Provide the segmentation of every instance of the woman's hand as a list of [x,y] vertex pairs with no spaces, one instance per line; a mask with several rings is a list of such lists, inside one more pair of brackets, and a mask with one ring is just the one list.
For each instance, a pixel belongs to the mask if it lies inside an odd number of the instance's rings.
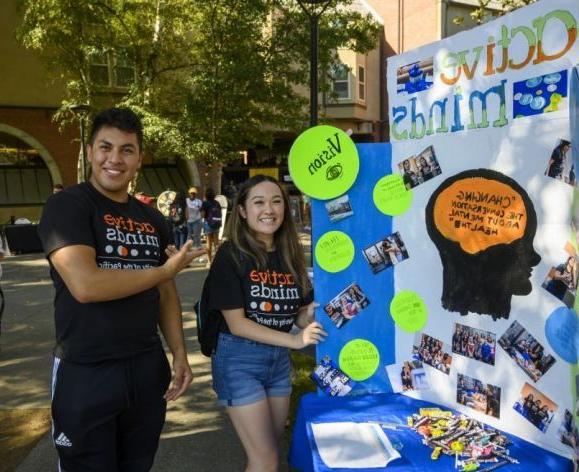
[[324,330],[322,326],[319,322],[314,321],[309,324],[302,330],[298,333],[294,335],[294,349],[301,349],[309,345],[318,344],[323,341],[327,334]]

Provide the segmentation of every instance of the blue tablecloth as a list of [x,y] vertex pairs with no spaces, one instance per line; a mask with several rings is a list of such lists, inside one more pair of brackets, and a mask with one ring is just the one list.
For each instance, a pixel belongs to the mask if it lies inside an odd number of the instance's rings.
[[[384,394],[356,397],[331,398],[326,396],[322,397],[312,393],[303,396],[300,402],[293,431],[289,457],[290,465],[302,472],[316,471],[351,472],[352,469],[330,469],[322,461],[316,447],[310,423],[338,422],[343,421],[393,423],[405,425],[407,416],[418,412],[418,408],[438,406],[424,401],[415,400],[399,394]],[[395,447],[398,446],[402,457],[389,463],[387,469],[355,469],[372,471],[385,470],[397,472],[454,471],[454,458],[449,456],[441,456],[437,462],[430,459],[432,450],[421,443],[421,437],[408,427],[396,430],[384,429],[387,435]],[[506,434],[513,443],[509,448],[511,456],[519,460],[521,464],[507,465],[500,468],[500,472],[518,471],[569,472],[573,470],[572,461],[547,451],[519,438]]]

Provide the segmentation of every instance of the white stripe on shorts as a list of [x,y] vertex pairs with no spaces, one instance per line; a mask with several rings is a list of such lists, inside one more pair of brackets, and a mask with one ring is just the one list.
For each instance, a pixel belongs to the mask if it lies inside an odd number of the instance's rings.
[[[52,371],[51,392],[51,399],[55,398],[54,397],[55,390],[57,378],[57,375],[61,359],[55,356],[54,359],[53,367]],[[52,428],[53,444],[54,442],[54,419],[52,422]],[[58,460],[58,472],[62,472],[60,460]]]

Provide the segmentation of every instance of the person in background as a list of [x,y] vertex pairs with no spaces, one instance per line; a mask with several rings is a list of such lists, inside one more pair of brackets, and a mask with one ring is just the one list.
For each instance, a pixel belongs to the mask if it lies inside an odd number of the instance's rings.
[[[5,297],[1,286],[2,274],[2,267],[0,263],[0,334],[1,336],[2,328],[1,324],[2,322],[2,318],[5,307]],[[0,232],[0,262],[4,257],[5,253],[4,251],[2,234]]]
[[187,240],[187,217],[186,219],[187,209],[184,192],[178,191],[173,201],[170,206],[169,215],[173,228],[174,244],[177,250],[178,250],[184,245]]
[[224,191],[223,189],[224,194],[228,201],[229,208],[232,208],[232,206],[235,196],[237,193],[237,188],[233,180],[229,180],[229,182],[224,187]]
[[203,204],[202,200],[197,197],[197,187],[190,187],[188,191],[188,197],[186,198],[188,239],[192,239],[194,248],[201,248],[201,233],[203,224],[201,210]]
[[62,184],[58,183],[53,185],[53,194],[55,194],[61,192],[63,189],[64,191],[64,186]]
[[221,206],[215,198],[215,191],[211,188],[207,188],[205,192],[205,199],[202,204],[201,213],[204,219],[204,230],[207,240],[207,251],[208,263],[211,264],[213,256],[213,251],[216,251],[219,244],[219,230],[222,224],[222,219]]
[[[59,456],[59,471],[121,471],[146,472],[152,467],[165,417],[167,401],[175,400],[184,393],[192,379],[185,346],[180,303],[174,279],[176,275],[204,251],[192,251],[190,242],[168,260],[164,252],[170,240],[169,230],[162,215],[155,209],[146,206],[128,194],[129,185],[142,163],[142,123],[133,111],[126,108],[112,108],[100,112],[93,120],[87,151],[92,172],[89,181],[71,186],[46,200],[39,228],[39,234],[48,261],[55,289],[55,326],[56,342],[52,375],[52,437]],[[163,335],[173,356],[173,383],[170,387],[171,370],[158,332]]]
[[[247,455],[246,472],[272,472],[278,470],[279,446],[287,420],[291,387],[291,370],[289,349],[298,349],[321,342],[326,334],[320,323],[313,320],[314,305],[312,288],[307,276],[304,256],[293,220],[290,216],[289,199],[276,180],[266,175],[255,175],[242,185],[237,196],[225,231],[226,241],[218,250],[208,276],[209,300],[208,309],[221,310],[225,321],[221,326],[216,349],[212,357],[213,388],[217,393],[219,404],[225,406]],[[296,334],[289,332],[294,324],[302,329]]]

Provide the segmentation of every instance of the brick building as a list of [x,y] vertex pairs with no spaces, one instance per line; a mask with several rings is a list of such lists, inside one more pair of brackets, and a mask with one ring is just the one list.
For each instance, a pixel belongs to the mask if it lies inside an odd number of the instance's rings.
[[[53,184],[71,185],[77,181],[80,145],[78,120],[60,130],[52,118],[65,96],[61,83],[49,81],[44,65],[36,54],[23,48],[16,39],[16,28],[20,21],[16,0],[0,1],[0,54],[6,65],[0,78],[0,226],[19,216],[37,221],[46,198],[51,194]],[[341,63],[333,72],[332,88],[338,99],[320,94],[320,115],[336,126],[352,132],[353,139],[360,142],[385,141],[388,136],[387,100],[385,82],[387,57],[444,37],[471,26],[468,14],[477,4],[477,0],[355,0],[351,8],[372,16],[383,28],[375,49],[363,55],[347,50],[338,51]],[[198,169],[194,162],[178,158],[172,162],[156,163],[147,155],[139,184],[146,193],[155,195],[167,188],[185,188],[191,184],[198,185],[204,169]],[[290,181],[287,172],[287,156],[295,135],[279,132],[273,149],[249,149],[245,161],[224,168],[224,180],[242,181],[253,171],[270,167],[280,179]],[[120,95],[126,89],[131,73],[130,65],[105,59],[95,64],[107,90]],[[458,27],[452,20],[459,15],[467,20]],[[305,88],[300,92],[307,96],[309,91]]]

